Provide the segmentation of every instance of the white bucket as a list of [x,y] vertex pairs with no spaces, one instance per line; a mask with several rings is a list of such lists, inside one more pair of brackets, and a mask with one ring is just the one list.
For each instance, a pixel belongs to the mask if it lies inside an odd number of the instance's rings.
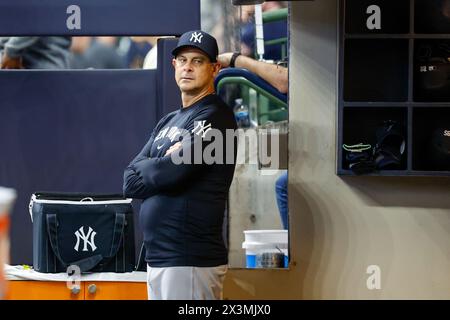
[[246,268],[266,268],[279,267],[283,268],[288,266],[288,230],[244,230],[245,240],[242,245],[242,248],[246,250]]

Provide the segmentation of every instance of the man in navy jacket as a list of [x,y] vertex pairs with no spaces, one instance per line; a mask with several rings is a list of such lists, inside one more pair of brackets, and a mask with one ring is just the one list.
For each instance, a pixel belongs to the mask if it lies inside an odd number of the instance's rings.
[[144,239],[146,254],[149,299],[221,299],[224,277],[227,270],[228,256],[222,233],[222,228],[227,197],[234,173],[236,154],[235,136],[231,135],[237,128],[232,110],[215,94],[214,79],[220,69],[220,65],[217,61],[218,49],[216,40],[210,35],[199,30],[184,33],[173,51],[173,63],[176,81],[181,91],[182,107],[178,110],[167,115],[159,121],[146,145],[124,171],[124,196],[143,199],[140,214],[140,223],[144,231]]

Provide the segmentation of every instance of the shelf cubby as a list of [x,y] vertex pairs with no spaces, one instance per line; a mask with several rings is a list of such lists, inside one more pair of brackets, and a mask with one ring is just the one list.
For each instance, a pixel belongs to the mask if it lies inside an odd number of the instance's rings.
[[389,167],[363,173],[372,176],[450,176],[450,0],[341,0],[340,7],[339,60],[337,142],[337,174],[342,175],[362,174],[351,169],[347,151],[343,150],[343,144],[352,145],[361,143],[373,146],[377,143],[377,132],[385,121],[393,121],[400,125],[405,148],[401,154],[401,161]]

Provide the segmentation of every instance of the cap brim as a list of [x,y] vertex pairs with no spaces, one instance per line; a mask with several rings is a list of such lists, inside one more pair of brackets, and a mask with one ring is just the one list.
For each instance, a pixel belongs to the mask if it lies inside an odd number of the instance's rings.
[[195,45],[182,45],[172,50],[172,54],[175,58],[178,55],[179,51],[185,48],[195,48],[201,51],[207,56],[210,58],[211,62],[216,62],[217,60],[217,59],[212,57],[205,51],[202,48]]

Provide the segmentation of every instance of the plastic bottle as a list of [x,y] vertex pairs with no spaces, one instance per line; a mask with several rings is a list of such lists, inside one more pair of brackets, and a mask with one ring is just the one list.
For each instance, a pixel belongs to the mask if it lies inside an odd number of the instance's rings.
[[243,103],[243,99],[239,98],[235,100],[235,104],[234,111],[236,121],[239,128],[248,128],[250,125],[249,111],[248,107],[244,104]]

